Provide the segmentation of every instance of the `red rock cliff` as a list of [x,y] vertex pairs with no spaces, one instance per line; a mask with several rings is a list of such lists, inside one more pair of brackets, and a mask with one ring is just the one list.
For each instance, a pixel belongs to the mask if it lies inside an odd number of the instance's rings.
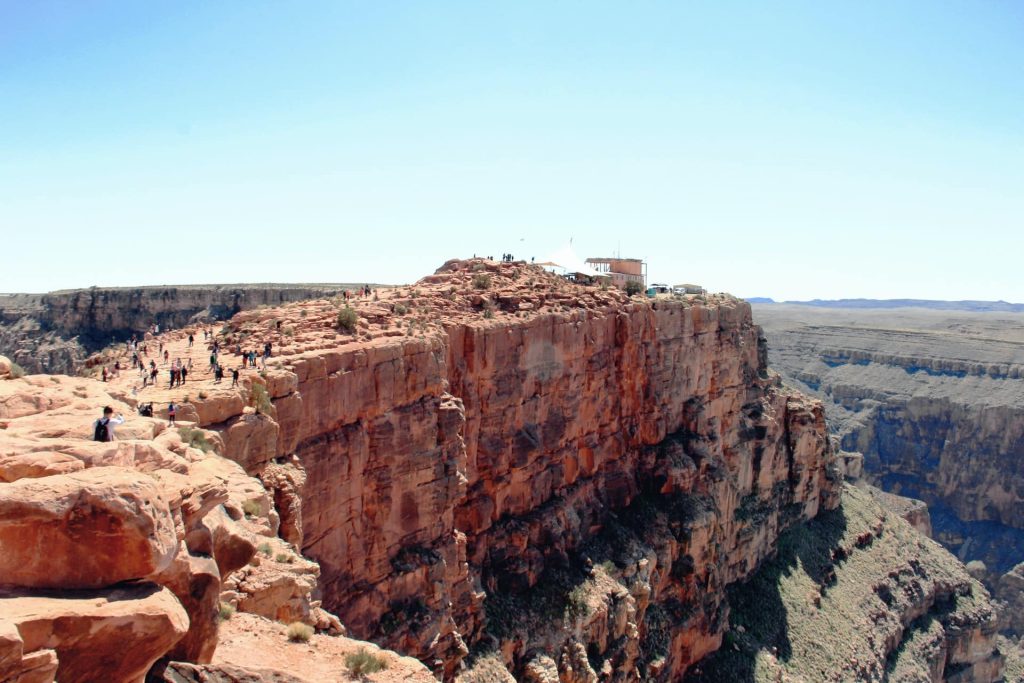
[[224,331],[229,346],[271,338],[277,354],[264,379],[273,403],[271,419],[240,415],[245,393],[233,400],[225,390],[193,405],[199,423],[223,432],[227,454],[255,474],[271,459],[296,454],[308,478],[301,499],[302,551],[320,563],[324,605],[338,614],[352,633],[418,657],[446,677],[496,661],[525,681],[553,672],[563,680],[672,680],[720,643],[725,622],[724,586],[748,576],[771,553],[781,529],[839,504],[821,405],[785,391],[766,372],[764,349],[747,303],[727,296],[632,300],[613,290],[573,285],[526,265],[455,261],[412,287],[355,304],[358,320],[351,334],[334,328],[339,302],[311,302],[282,309],[243,312]]

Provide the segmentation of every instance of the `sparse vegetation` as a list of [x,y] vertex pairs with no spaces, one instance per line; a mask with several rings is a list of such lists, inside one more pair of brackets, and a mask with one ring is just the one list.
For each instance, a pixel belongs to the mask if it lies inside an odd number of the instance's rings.
[[298,315],[302,318],[306,318],[308,314],[307,310],[303,309],[301,309]]
[[250,390],[249,405],[253,407],[257,413],[264,414],[269,414],[272,409],[272,404],[265,388],[262,384],[254,383]]
[[275,556],[275,560],[280,563],[290,564],[294,562],[293,556],[286,553],[279,553]]
[[643,290],[643,286],[639,281],[633,280],[628,280],[625,286],[625,290],[628,296],[634,296],[641,293]]
[[251,518],[259,516],[262,510],[262,507],[259,501],[255,499],[244,500],[242,506],[245,516]]
[[258,551],[269,558],[273,554],[273,550],[271,546],[268,542],[264,542],[258,547]]
[[198,393],[198,397],[201,401],[205,399],[209,396],[205,392],[201,391]]
[[10,375],[12,379],[17,379],[25,376],[26,372],[22,366],[15,362],[11,360],[10,367]]
[[207,439],[204,431],[193,427],[184,426],[178,428],[179,435],[181,436],[183,443],[190,447],[196,448],[205,453],[212,451],[214,447]]
[[225,621],[230,620],[237,610],[233,605],[224,602],[220,602],[219,605],[218,617],[220,621]]
[[353,676],[362,676],[384,670],[388,668],[387,662],[382,658],[364,649],[358,651],[347,655],[345,659],[345,666]]
[[488,307],[484,309],[483,316],[486,319],[493,319],[494,317],[494,313],[493,308]]
[[308,642],[314,633],[313,627],[301,622],[292,622],[287,628],[287,636],[289,641],[294,642]]
[[283,328],[282,332],[284,336],[290,337],[294,337],[295,332],[294,328],[290,326]]
[[566,596],[565,617],[570,620],[588,616],[590,612],[590,608],[587,603],[588,583],[584,582],[574,587]]
[[343,309],[340,310],[337,316],[337,328],[352,335],[356,330],[358,321],[358,314],[350,306],[346,305]]
[[474,289],[483,290],[489,289],[491,285],[491,275],[484,273],[479,273],[473,276],[472,283]]
[[398,315],[406,315],[409,311],[408,307],[401,303],[395,303],[393,311]]

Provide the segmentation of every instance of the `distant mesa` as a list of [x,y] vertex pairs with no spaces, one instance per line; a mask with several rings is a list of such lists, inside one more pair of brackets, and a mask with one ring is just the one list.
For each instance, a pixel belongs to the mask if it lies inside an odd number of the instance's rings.
[[806,301],[788,301],[778,302],[766,297],[748,297],[747,301],[753,304],[770,304],[775,303],[841,309],[872,309],[917,308],[936,310],[956,310],[980,312],[1008,312],[1017,313],[1024,312],[1024,303],[1012,303],[1000,300],[996,301],[963,300],[957,301],[911,299],[866,299],[862,298],[829,300],[817,299]]

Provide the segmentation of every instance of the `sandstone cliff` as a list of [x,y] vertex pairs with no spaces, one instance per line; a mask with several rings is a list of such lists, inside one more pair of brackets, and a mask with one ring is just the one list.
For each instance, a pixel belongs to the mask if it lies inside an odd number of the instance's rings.
[[[30,600],[67,600],[79,592],[120,590],[110,583],[132,578],[144,593],[111,601],[147,615],[166,637],[139,651],[131,676],[159,658],[158,680],[303,680],[287,650],[261,645],[284,637],[276,622],[300,621],[337,633],[336,613],[350,633],[420,659],[439,677],[467,681],[676,681],[719,646],[730,625],[726,587],[749,579],[775,554],[779,535],[839,506],[840,474],[826,432],[822,405],[783,388],[766,367],[766,350],[746,303],[727,296],[631,299],[616,291],[573,285],[527,265],[453,261],[414,286],[353,303],[319,300],[238,313],[218,334],[222,363],[236,365],[238,349],[275,349],[266,370],[242,369],[239,386],[215,382],[201,366],[210,349],[186,346],[186,329],[160,335],[172,358],[191,356],[200,364],[185,387],[141,387],[133,370],[105,384],[93,380],[38,376],[0,382],[1,485],[15,505],[0,515],[0,545],[16,551],[5,567],[19,578],[0,614],[15,614],[9,660],[26,672],[61,666],[60,681],[96,674],[98,663],[75,658],[83,645],[63,634],[29,639]],[[89,443],[89,412],[106,402],[122,405],[155,401],[158,417],[130,419],[114,445]],[[44,531],[66,557],[66,573],[49,577],[31,536]],[[167,429],[162,418],[171,399],[188,430]],[[1002,665],[990,641],[971,640],[972,653]],[[250,614],[217,627],[219,602]],[[128,551],[132,562],[114,562],[98,550],[108,545]],[[913,620],[923,601],[894,607],[896,619]],[[343,672],[330,657],[315,670],[329,679]],[[315,651],[352,648],[333,639],[317,642]],[[60,601],[50,611],[61,615],[79,608]],[[895,634],[881,648],[893,653],[903,641]],[[238,656],[259,647],[259,661]],[[987,596],[977,593],[978,610],[987,608]],[[55,497],[66,507],[39,505]]]

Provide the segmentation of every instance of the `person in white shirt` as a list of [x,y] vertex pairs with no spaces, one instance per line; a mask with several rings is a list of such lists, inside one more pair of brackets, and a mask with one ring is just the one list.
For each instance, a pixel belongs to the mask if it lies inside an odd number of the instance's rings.
[[94,433],[94,440],[99,441],[115,441],[115,428],[125,422],[123,415],[119,413],[117,417],[113,417],[113,410],[109,405],[103,409],[103,417],[95,421],[93,425]]

